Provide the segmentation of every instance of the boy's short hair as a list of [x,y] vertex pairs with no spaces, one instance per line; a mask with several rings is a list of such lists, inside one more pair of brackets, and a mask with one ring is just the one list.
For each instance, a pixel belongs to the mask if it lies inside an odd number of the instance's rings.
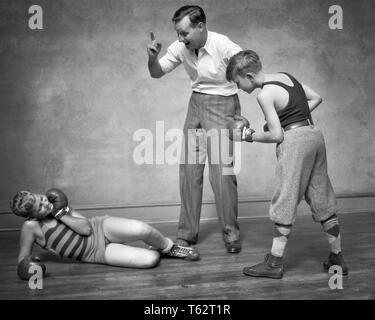
[[26,218],[33,212],[33,207],[35,203],[35,199],[34,194],[29,191],[25,190],[22,190],[17,192],[17,193],[10,202],[10,207],[13,213],[19,216]]
[[244,76],[248,73],[252,72],[253,73],[257,73],[262,70],[262,64],[259,57],[257,53],[251,50],[244,50],[239,52],[230,58],[226,71],[226,78],[228,81],[232,81],[236,75]]
[[189,16],[190,21],[192,26],[194,27],[200,22],[206,23],[206,17],[204,12],[202,8],[198,6],[194,5],[187,5],[178,9],[174,14],[172,20],[175,24],[182,20],[185,16]]

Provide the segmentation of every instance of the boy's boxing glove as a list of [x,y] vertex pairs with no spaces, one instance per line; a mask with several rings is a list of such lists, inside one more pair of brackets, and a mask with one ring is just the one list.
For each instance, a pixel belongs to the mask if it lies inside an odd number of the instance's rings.
[[35,274],[35,270],[31,270],[29,269],[33,266],[39,266],[42,270],[43,275],[45,274],[46,270],[46,266],[42,263],[41,263],[39,258],[37,257],[27,256],[22,259],[19,263],[17,269],[17,273],[20,279],[23,280],[29,280],[32,275]]
[[229,131],[229,139],[233,141],[242,141],[253,142],[252,138],[252,134],[256,131],[250,128],[250,124],[248,120],[244,117],[239,115],[235,115],[234,120],[230,122],[228,127]]
[[46,192],[47,199],[48,197],[49,202],[53,204],[53,209],[51,213],[54,218],[58,220],[59,220],[71,210],[71,209],[68,205],[68,201],[67,197],[61,190],[54,188],[50,189]]

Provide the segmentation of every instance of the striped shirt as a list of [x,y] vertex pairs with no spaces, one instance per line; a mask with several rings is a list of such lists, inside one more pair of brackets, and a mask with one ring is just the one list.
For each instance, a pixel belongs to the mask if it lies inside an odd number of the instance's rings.
[[53,219],[39,221],[41,228],[45,238],[45,244],[44,248],[62,257],[70,258],[75,259],[80,261],[85,259],[91,251],[94,245],[94,240],[92,235],[88,236],[84,236],[77,233],[62,223],[57,220]]

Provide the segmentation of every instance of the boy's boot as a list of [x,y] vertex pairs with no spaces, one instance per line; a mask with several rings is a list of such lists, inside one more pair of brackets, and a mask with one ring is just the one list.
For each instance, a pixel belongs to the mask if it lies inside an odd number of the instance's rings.
[[278,257],[274,256],[270,253],[266,254],[264,262],[255,265],[250,267],[245,267],[242,272],[246,275],[256,277],[264,277],[276,279],[281,279],[283,276],[283,266],[282,257]]
[[327,260],[328,261],[323,262],[324,271],[327,272],[328,272],[331,266],[336,265],[341,267],[342,269],[342,275],[346,276],[347,274],[348,276],[348,268],[344,260],[341,252],[340,252],[337,254],[331,252]]

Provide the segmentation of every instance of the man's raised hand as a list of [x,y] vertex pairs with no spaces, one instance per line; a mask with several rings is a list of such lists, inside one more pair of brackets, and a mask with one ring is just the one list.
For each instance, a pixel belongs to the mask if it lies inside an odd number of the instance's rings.
[[157,42],[154,35],[153,31],[150,31],[150,42],[147,46],[147,52],[149,56],[149,57],[156,58],[160,52],[162,47],[161,43]]

